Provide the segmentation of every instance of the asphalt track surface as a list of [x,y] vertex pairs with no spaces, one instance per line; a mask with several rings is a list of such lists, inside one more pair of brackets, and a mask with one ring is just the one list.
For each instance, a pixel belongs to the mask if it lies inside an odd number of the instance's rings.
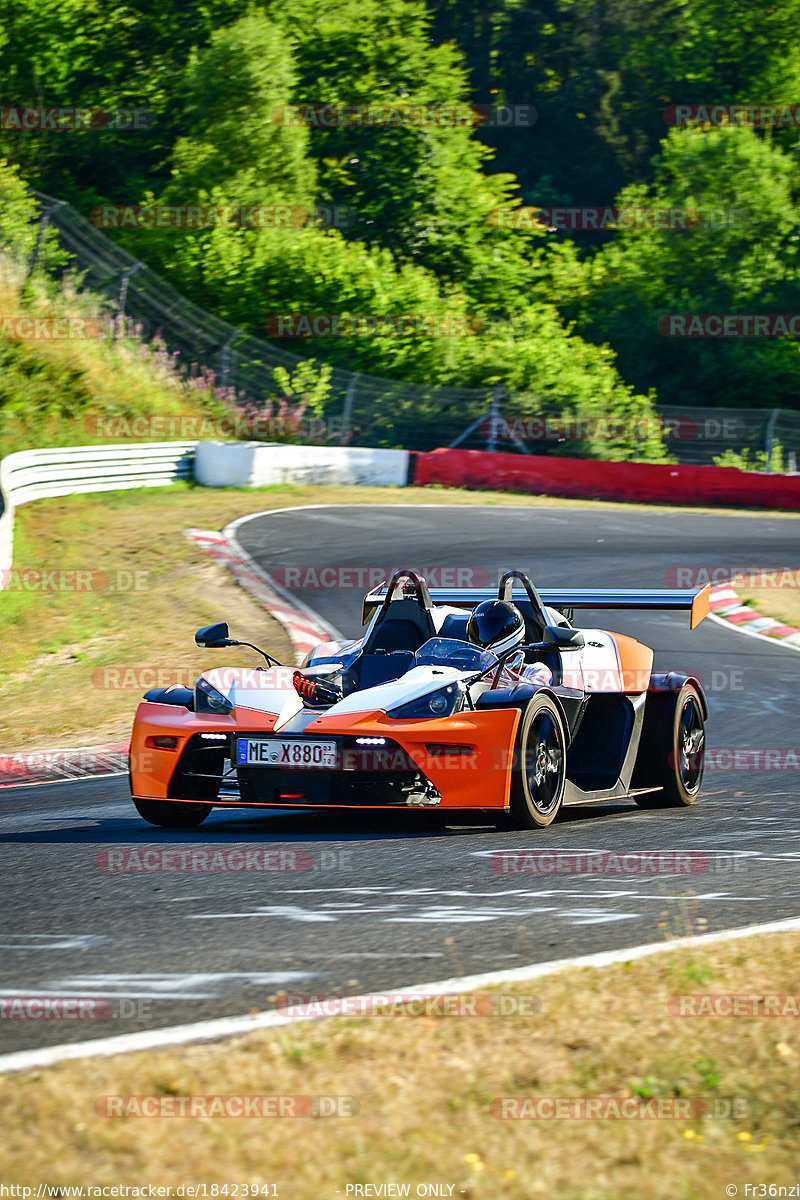
[[[280,812],[215,813],[195,832],[160,831],[143,823],[130,804],[124,777],[0,791],[0,860],[4,898],[0,930],[0,995],[110,998],[112,1016],[101,1020],[0,1020],[0,1052],[267,1009],[274,994],[378,990],[655,941],[661,936],[718,930],[800,915],[800,773],[796,770],[731,769],[707,772],[701,801],[688,810],[642,811],[630,802],[571,808],[546,831],[500,832],[479,820],[439,827],[428,813],[338,815]],[[665,586],[665,570],[691,564],[800,565],[800,519],[593,509],[373,506],[323,507],[256,517],[239,528],[240,542],[268,572],[297,565],[471,567],[497,574],[513,565],[529,571],[539,586]],[[656,667],[700,671],[706,682],[711,711],[708,733],[710,747],[797,748],[800,655],[707,621],[690,633],[686,614],[585,614],[577,620],[638,636],[656,649]],[[310,851],[311,867],[303,871],[110,873],[95,861],[104,850],[136,848]],[[708,866],[695,873],[497,873],[490,855],[513,849],[699,852]],[[343,633],[359,633],[361,591],[306,588],[298,596]]]

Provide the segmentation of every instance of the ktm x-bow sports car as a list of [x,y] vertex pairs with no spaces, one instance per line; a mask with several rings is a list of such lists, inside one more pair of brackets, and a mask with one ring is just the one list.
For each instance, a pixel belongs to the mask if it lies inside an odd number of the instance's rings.
[[[698,679],[673,672],[653,673],[653,650],[630,637],[597,629],[573,628],[574,609],[689,610],[693,629],[709,612],[708,591],[538,590],[521,570],[506,572],[498,588],[432,589],[411,570],[401,570],[365,597],[362,618],[367,630],[359,640],[318,644],[300,669],[282,666],[263,651],[266,667],[214,669],[201,674],[193,690],[176,686],[148,691],[136,711],[131,744],[131,789],[136,808],[149,823],[169,827],[196,826],[215,808],[412,808],[495,814],[499,823],[530,827],[550,825],[562,805],[631,798],[642,807],[688,806],[698,797],[703,773],[707,703]],[[524,619],[523,643],[510,653],[497,653],[468,639],[468,624],[475,608],[491,598],[512,601]],[[196,644],[212,647],[251,645],[230,639],[226,623],[198,630]]]

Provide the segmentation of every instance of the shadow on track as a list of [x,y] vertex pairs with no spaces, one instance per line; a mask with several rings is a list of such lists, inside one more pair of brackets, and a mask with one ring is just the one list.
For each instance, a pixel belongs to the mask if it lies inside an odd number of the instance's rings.
[[256,844],[266,840],[284,843],[391,841],[442,838],[465,838],[496,831],[498,838],[509,835],[534,841],[563,827],[613,816],[619,819],[645,814],[630,804],[603,804],[569,808],[560,813],[550,830],[498,829],[487,814],[452,814],[425,812],[325,812],[269,810],[253,815],[238,809],[235,815],[217,809],[200,828],[187,830],[161,829],[147,824],[137,817],[100,819],[76,816],[76,828],[63,828],[70,820],[62,815],[37,820],[57,824],[62,828],[29,830],[0,835],[0,844],[55,845],[217,845],[245,840]]

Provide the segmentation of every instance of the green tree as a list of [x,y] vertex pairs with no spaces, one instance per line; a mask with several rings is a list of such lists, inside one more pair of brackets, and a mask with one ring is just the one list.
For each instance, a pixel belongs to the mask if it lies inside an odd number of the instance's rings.
[[263,15],[251,14],[215,32],[204,50],[193,54],[187,67],[184,89],[185,125],[191,132],[177,139],[173,151],[172,179],[162,198],[167,203],[198,203],[213,197],[234,204],[254,205],[311,204],[316,184],[313,164],[307,156],[308,129],[276,122],[275,114],[285,105],[297,81],[292,54],[283,31]]
[[239,7],[230,0],[168,0],[120,7],[109,0],[43,0],[35,8],[21,0],[5,0],[0,27],[0,105],[13,106],[43,105],[95,109],[108,114],[139,107],[155,114],[148,129],[113,128],[108,124],[91,129],[0,133],[0,155],[21,164],[25,177],[43,191],[77,204],[86,212],[103,200],[134,202],[154,180],[167,180],[166,159],[183,123],[180,85],[192,48],[206,44],[214,30],[239,16]]
[[[534,130],[480,131],[481,138],[497,149],[497,168],[516,173],[527,202],[549,203],[553,191],[574,203],[603,204],[626,183],[651,181],[651,159],[668,130],[664,112],[672,104],[792,102],[800,92],[796,37],[800,0],[784,0],[766,7],[757,0],[744,0],[732,6],[720,0],[501,0],[485,4],[472,0],[429,0],[436,41],[453,40],[463,49],[474,95],[493,94],[509,103],[531,103],[539,110]],[[796,142],[796,130],[781,133],[782,141]]]
[[577,308],[563,307],[567,315],[577,310],[579,329],[589,338],[608,341],[618,350],[621,375],[642,391],[656,385],[660,401],[681,404],[730,404],[796,407],[800,380],[800,349],[795,341],[662,337],[657,320],[668,314],[797,312],[800,301],[800,274],[796,260],[800,227],[794,196],[796,173],[793,158],[748,128],[674,130],[665,141],[652,188],[627,187],[617,199],[618,206],[639,210],[669,210],[688,214],[689,229],[625,228],[583,271],[583,289],[577,285],[575,270],[570,277],[570,301]]
[[453,45],[432,46],[426,6],[413,0],[342,0],[334,9],[321,7],[312,0],[267,0],[267,10],[294,40],[299,76],[294,98],[296,105],[372,106],[396,111],[459,105],[459,110],[427,123],[410,124],[395,116],[389,124],[313,127],[310,148],[318,169],[319,199],[349,206],[356,213],[351,238],[385,247],[398,257],[431,269],[446,281],[469,290],[476,303],[508,309],[516,306],[524,293],[527,275],[524,240],[497,229],[486,218],[493,209],[513,201],[517,183],[510,173],[486,174],[492,154],[476,135],[476,119],[471,115],[468,83],[460,51]]
[[28,263],[32,254],[37,240],[38,218],[38,207],[21,177],[18,168],[0,158],[0,253],[8,255],[20,263]]

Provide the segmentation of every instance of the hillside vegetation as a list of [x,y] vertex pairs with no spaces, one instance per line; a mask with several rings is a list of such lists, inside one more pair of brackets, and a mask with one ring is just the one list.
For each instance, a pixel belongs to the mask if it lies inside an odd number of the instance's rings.
[[[114,219],[107,233],[192,299],[245,332],[263,337],[280,314],[406,315],[467,320],[465,337],[311,337],[288,344],[311,358],[360,372],[418,383],[489,389],[502,384],[527,410],[621,417],[649,414],[651,404],[800,406],[800,347],[792,337],[664,337],[658,320],[668,314],[800,312],[798,128],[800,77],[795,39],[800,0],[723,6],[716,0],[691,0],[654,6],[646,0],[427,0],[347,0],[323,9],[307,0],[261,0],[244,12],[230,0],[168,0],[155,12],[130,10],[122,23],[107,0],[43,0],[43,7],[7,6],[0,49],[3,105],[92,111],[89,127],[26,128],[18,116],[0,121],[0,151],[25,183],[73,204],[86,218],[108,205],[130,214],[138,204],[201,209],[206,215],[192,226]],[[595,447],[616,457],[661,458],[662,445]],[[217,214],[231,209],[260,216],[229,222]],[[594,222],[564,215],[570,209],[591,209]],[[432,414],[420,401],[418,420]]]
[[[33,246],[33,228],[29,222],[36,209],[7,168],[0,166],[4,189],[0,196],[0,399],[0,456],[25,448],[125,441],[125,432],[138,427],[142,434],[135,440],[155,440],[170,435],[170,415],[176,419],[172,426],[198,429],[228,410],[205,379],[187,380],[175,368],[169,354],[157,344],[144,345],[131,329],[115,328],[110,309],[103,299],[79,290],[74,281],[55,282],[39,271],[28,280],[28,265]],[[60,258],[52,238],[45,249],[44,260],[55,268]]]

